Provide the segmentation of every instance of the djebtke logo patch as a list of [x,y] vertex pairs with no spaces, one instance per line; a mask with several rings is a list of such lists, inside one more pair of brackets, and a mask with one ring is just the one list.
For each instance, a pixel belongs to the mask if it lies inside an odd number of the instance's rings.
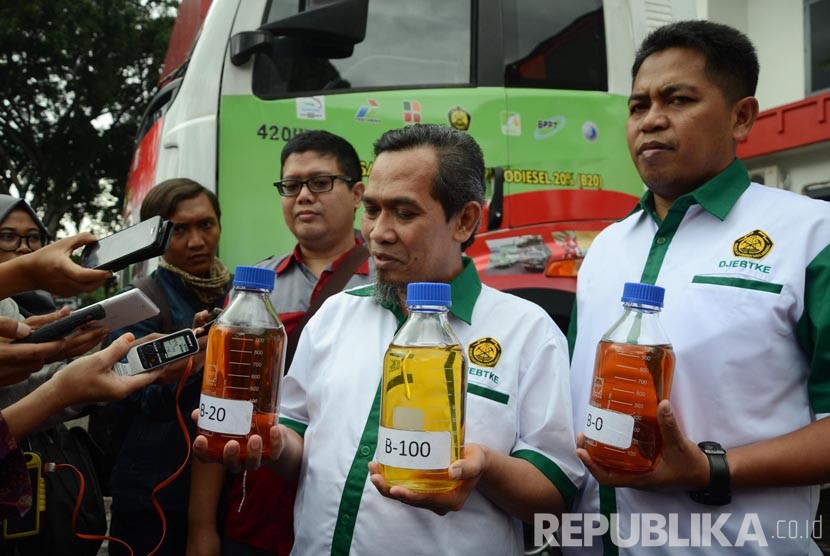
[[766,233],[761,230],[757,229],[742,236],[734,241],[733,246],[733,254],[738,257],[743,257],[757,259],[761,259],[767,255],[775,244]]
[[484,367],[495,367],[499,360],[502,352],[499,342],[493,338],[489,337],[485,337],[471,343],[468,348],[468,356],[471,362]]

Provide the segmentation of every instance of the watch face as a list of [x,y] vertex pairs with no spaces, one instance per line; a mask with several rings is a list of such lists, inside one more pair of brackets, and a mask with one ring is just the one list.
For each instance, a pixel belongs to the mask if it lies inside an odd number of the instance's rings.
[[708,441],[706,442],[702,442],[698,444],[699,447],[704,453],[716,455],[725,455],[725,451],[719,443],[713,442]]

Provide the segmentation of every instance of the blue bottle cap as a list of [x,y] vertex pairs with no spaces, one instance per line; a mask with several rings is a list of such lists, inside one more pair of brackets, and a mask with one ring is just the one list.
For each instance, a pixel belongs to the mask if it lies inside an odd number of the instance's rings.
[[628,282],[624,284],[624,289],[621,300],[625,303],[633,303],[663,308],[665,289],[659,286],[642,283],[634,283]]
[[264,268],[249,266],[237,266],[235,272],[233,284],[234,288],[238,286],[242,287],[260,289],[274,291],[275,279],[276,274],[273,269]]
[[434,306],[442,306],[449,307],[452,305],[451,296],[451,289],[450,285],[445,283],[420,282],[418,283],[409,283],[407,287],[407,300],[406,305],[410,307],[419,305]]

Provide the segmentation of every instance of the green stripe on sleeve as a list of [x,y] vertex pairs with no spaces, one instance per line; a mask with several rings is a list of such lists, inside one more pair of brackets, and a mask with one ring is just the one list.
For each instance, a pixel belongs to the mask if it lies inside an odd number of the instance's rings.
[[782,291],[784,285],[774,283],[748,279],[730,277],[697,275],[692,278],[692,283],[719,285],[747,289],[749,289],[778,294]]
[[303,438],[308,425],[302,423],[285,417],[279,417],[279,423],[294,431]]
[[796,326],[795,332],[798,343],[807,355],[810,363],[810,375],[808,379],[808,394],[812,409],[817,413],[830,413],[830,244],[811,261],[806,270],[804,311]]
[[509,400],[509,395],[504,393],[493,390],[474,384],[468,383],[467,391],[472,394],[489,399],[496,402],[507,405]]
[[534,451],[525,449],[514,452],[510,456],[526,460],[540,470],[557,489],[564,500],[568,511],[572,508],[578,489],[570,479],[560,468],[556,463],[539,453]]

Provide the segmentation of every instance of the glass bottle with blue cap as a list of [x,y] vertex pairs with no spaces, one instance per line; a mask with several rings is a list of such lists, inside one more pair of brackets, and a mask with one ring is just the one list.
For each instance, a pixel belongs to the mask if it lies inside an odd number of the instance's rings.
[[[241,459],[247,454],[247,438],[254,433],[268,439],[270,428],[276,423],[279,406],[279,394],[285,358],[286,332],[270,300],[270,296],[275,284],[274,270],[258,267],[236,266],[231,303],[219,316],[209,334],[199,410],[198,427],[199,433],[207,437],[209,456],[220,462],[225,443],[230,440],[239,440]],[[267,454],[269,445],[265,443],[262,454]]]
[[659,314],[663,306],[665,290],[658,286],[640,283],[625,283],[622,298],[624,313],[602,338],[597,348],[591,395],[584,423],[585,447],[592,459],[606,467],[634,473],[643,473],[654,469],[659,461],[662,445],[656,414],[659,402],[669,397],[674,368],[675,356],[670,342],[659,321]]
[[414,491],[429,492],[452,490],[460,481],[449,478],[448,468],[452,462],[462,457],[464,434],[467,379],[467,362],[459,341],[449,324],[447,314],[451,301],[451,285],[442,283],[410,283],[407,289],[408,317],[392,340],[384,356],[382,384],[381,415],[378,438],[377,455],[380,472],[389,486],[400,485]]

